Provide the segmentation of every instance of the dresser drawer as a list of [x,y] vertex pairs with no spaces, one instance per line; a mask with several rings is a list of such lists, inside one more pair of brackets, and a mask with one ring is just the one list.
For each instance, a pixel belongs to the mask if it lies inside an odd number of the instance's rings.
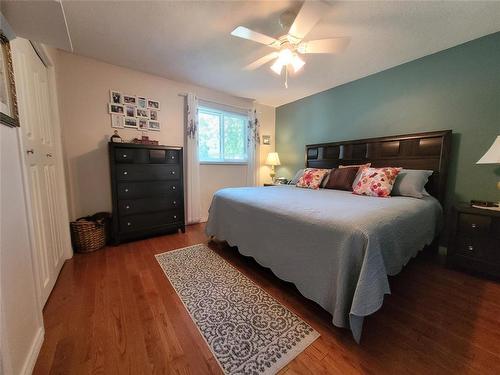
[[133,163],[136,150],[135,149],[127,148],[116,148],[114,154],[115,152],[115,158],[116,162],[121,163]]
[[119,200],[118,204],[119,214],[121,216],[142,213],[158,211],[163,211],[177,208],[182,207],[181,197],[179,193],[174,193],[167,196],[162,196],[158,197],[137,199],[127,200]]
[[178,164],[179,163],[179,159],[180,151],[178,150],[167,150],[166,161],[166,163],[174,164]]
[[180,176],[180,169],[178,165],[152,164],[137,164],[133,165],[116,165],[116,177],[118,181],[136,181],[159,180],[177,180]]
[[130,232],[147,228],[152,228],[160,226],[181,223],[183,220],[183,216],[181,210],[172,210],[163,212],[143,214],[120,217],[120,230],[123,232]]
[[171,182],[122,182],[117,184],[117,194],[119,199],[128,199],[145,198],[162,195],[170,195],[180,193],[182,193],[182,186],[180,181],[173,181]]
[[491,217],[471,214],[464,213],[460,213],[458,220],[459,232],[462,234],[472,236],[482,236],[487,235],[490,231],[491,221]]

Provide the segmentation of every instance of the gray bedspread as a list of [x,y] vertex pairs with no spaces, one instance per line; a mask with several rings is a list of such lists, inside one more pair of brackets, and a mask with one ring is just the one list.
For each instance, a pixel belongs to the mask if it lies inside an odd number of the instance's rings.
[[279,278],[294,283],[304,296],[316,302],[333,315],[333,325],[351,329],[354,339],[359,343],[364,318],[378,310],[382,306],[384,295],[390,293],[388,275],[394,275],[400,272],[403,266],[436,236],[442,212],[441,207],[437,200],[431,197],[420,199],[404,197],[379,198],[353,195],[349,192],[324,189],[317,190],[303,189],[292,186],[229,188],[220,190],[214,195],[210,209],[206,233],[239,248],[240,253],[252,257],[260,264],[271,269]]

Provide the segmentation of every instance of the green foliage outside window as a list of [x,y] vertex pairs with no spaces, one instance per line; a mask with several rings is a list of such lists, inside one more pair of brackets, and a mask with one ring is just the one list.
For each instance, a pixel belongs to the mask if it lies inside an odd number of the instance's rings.
[[198,112],[199,128],[199,157],[200,161],[211,162],[245,162],[247,159],[246,140],[247,128],[247,118],[242,115],[204,108],[200,108]]

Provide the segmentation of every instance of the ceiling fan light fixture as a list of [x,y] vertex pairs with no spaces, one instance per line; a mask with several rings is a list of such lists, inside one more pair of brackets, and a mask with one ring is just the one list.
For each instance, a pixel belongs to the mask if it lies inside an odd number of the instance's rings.
[[292,59],[292,63],[291,63],[294,69],[295,74],[296,73],[301,70],[304,65],[305,65],[305,61],[304,61],[296,54],[295,54]]
[[277,74],[277,75],[281,75],[281,72],[284,65],[280,60],[280,58],[278,58],[271,67],[271,70]]
[[277,59],[281,60],[282,65],[287,65],[291,63],[293,59],[293,55],[294,56],[291,50],[287,48],[283,48],[279,53],[279,58]]

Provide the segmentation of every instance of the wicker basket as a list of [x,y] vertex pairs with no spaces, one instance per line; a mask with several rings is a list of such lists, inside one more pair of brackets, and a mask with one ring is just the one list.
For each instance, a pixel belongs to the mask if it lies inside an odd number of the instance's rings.
[[106,236],[105,225],[103,221],[90,221],[82,218],[70,223],[72,242],[75,251],[85,253],[97,250],[106,245]]

